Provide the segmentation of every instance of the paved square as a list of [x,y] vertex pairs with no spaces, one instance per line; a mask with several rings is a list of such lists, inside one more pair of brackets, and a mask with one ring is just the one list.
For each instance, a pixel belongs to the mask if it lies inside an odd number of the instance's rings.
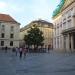
[[6,53],[2,51],[0,51],[0,75],[75,75],[75,53],[70,54],[72,53],[67,54],[69,53],[57,53],[53,52],[49,53],[31,53],[27,54],[27,55],[24,59],[24,56],[21,60],[19,57],[19,53],[17,57],[14,52],[13,54],[10,50],[8,53]]

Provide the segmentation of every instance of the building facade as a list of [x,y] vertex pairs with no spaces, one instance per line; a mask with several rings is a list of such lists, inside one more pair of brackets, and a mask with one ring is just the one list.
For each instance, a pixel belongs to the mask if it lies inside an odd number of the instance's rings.
[[53,47],[55,50],[66,51],[75,51],[75,0],[61,0],[60,4],[58,6],[54,12],[53,14],[53,18],[54,30],[53,45]]
[[52,42],[53,32],[52,34],[53,31],[52,26],[53,28],[53,24],[43,20],[35,20],[37,21],[33,21],[26,26],[20,29],[20,33],[21,45],[24,45],[24,41],[23,38],[24,40],[24,35],[28,33],[26,32],[34,25],[36,25],[43,33],[44,39],[43,44],[44,42],[44,46],[42,47],[49,48],[47,47],[51,45],[52,48],[52,44],[53,40]]
[[19,47],[19,39],[20,27],[20,23],[19,23],[13,19],[10,15],[4,14],[0,14],[0,48],[5,47],[6,46],[10,48],[15,47]]

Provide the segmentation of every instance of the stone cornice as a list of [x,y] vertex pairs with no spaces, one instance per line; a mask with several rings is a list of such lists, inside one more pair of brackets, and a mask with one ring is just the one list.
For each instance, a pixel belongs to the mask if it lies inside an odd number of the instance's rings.
[[[29,25],[31,26],[26,26],[20,29],[20,32],[22,32],[32,27],[34,25]],[[54,28],[50,26],[46,27],[42,25],[43,26],[39,25],[39,27],[37,24],[37,27],[48,28],[49,28],[53,29]]]
[[67,8],[73,3],[75,2],[75,0],[74,0],[69,4],[66,6],[65,5],[67,1],[67,0],[66,1],[63,7],[62,6],[61,12],[62,12]]
[[7,23],[16,24],[20,25],[20,23],[14,21],[10,22],[12,21],[1,21],[0,19],[0,23]]
[[54,17],[52,17],[52,19],[56,19],[57,17],[61,15],[61,13],[60,13]]
[[[52,23],[48,23],[46,24],[44,23],[42,24],[42,22],[38,23],[38,21],[33,21],[24,27],[20,29],[20,32],[22,32],[30,28],[35,24],[37,27],[43,27],[43,28],[53,28],[53,24]],[[47,25],[45,26],[45,25]],[[46,27],[46,26],[48,26]]]

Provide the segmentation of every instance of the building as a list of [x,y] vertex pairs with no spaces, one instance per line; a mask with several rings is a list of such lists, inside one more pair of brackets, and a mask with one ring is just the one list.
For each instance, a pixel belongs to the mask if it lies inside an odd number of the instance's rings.
[[0,48],[5,47],[6,46],[10,48],[15,47],[19,47],[19,37],[20,27],[20,23],[19,23],[13,19],[10,15],[4,14],[0,14]]
[[44,39],[43,44],[44,42],[44,47],[47,48],[49,48],[47,47],[51,45],[52,48],[52,40],[53,32],[52,34],[53,31],[52,26],[53,28],[53,24],[43,20],[36,20],[34,21],[33,21],[26,26],[20,29],[20,33],[21,45],[22,47],[24,45],[24,41],[23,38],[24,40],[24,35],[28,33],[26,32],[34,25],[36,25],[43,33]]
[[60,4],[58,5],[56,9],[53,13],[53,17],[54,31],[53,43],[53,47],[55,50],[66,51],[75,51],[75,0],[61,0]]

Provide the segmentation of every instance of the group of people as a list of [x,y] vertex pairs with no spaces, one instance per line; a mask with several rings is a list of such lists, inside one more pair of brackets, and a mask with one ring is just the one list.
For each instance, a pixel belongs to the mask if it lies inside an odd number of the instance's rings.
[[[22,58],[23,54],[24,56],[25,57],[28,49],[26,47],[22,47],[18,48],[19,47],[13,47],[12,49],[12,53],[13,51],[17,57],[18,53],[20,58]],[[10,48],[7,47],[7,46],[1,49],[5,51],[6,54]]]
[[17,48],[13,48],[12,51],[16,53],[16,57],[19,52],[19,57],[22,58],[23,53],[25,57],[26,56],[27,50],[25,47],[19,47],[21,48],[15,47]]

